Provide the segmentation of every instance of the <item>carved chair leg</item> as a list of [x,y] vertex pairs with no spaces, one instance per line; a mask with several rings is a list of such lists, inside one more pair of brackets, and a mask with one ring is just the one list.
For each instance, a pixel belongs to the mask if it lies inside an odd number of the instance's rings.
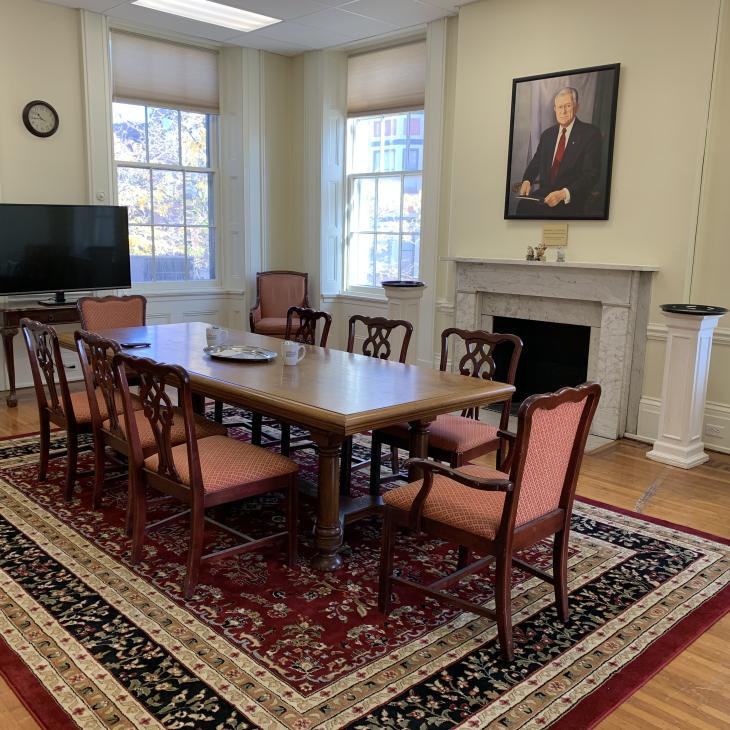
[[386,512],[383,521],[381,544],[378,604],[379,611],[387,615],[390,610],[392,577],[393,567],[393,560],[395,536],[395,528],[391,518]]
[[257,446],[261,446],[262,438],[262,431],[263,417],[260,413],[252,412],[252,420],[251,443]]
[[471,561],[472,557],[472,553],[470,549],[465,546],[459,545],[458,552],[457,569],[461,569],[467,566]]
[[40,447],[38,479],[42,482],[46,481],[47,475],[50,451],[50,422],[47,413],[41,414],[40,433]]
[[191,531],[186,573],[183,589],[184,597],[186,600],[191,598],[198,583],[200,571],[201,559],[203,551],[204,535],[204,510],[202,505],[198,500],[194,500],[191,505],[190,520],[190,527]]
[[375,496],[379,495],[381,460],[381,442],[377,435],[377,431],[373,431],[371,439],[371,461],[370,466],[369,489],[371,495]]
[[396,475],[399,471],[399,448],[395,446],[391,446],[391,471]]
[[130,483],[130,492],[131,498],[129,507],[132,512],[132,543],[131,560],[132,564],[136,564],[142,559],[144,544],[147,508],[146,501],[146,491],[143,479],[138,475],[134,475],[131,470],[129,475]]
[[281,454],[285,456],[289,456],[291,449],[291,429],[290,425],[285,423],[280,423],[281,431]]
[[286,522],[288,535],[287,554],[287,564],[291,567],[296,566],[297,554],[297,547],[298,497],[298,491],[295,475],[292,479],[286,494],[287,499]]
[[66,477],[64,492],[64,500],[69,504],[72,500],[76,481],[78,454],[78,443],[77,434],[73,431],[67,430],[67,454]]
[[345,439],[342,443],[340,462],[340,494],[350,496],[351,475],[352,451],[353,440],[351,436]]
[[511,556],[505,552],[497,557],[496,572],[495,598],[499,641],[503,658],[507,661],[512,661],[514,655],[513,644],[511,608],[511,585],[512,565]]
[[105,447],[100,436],[95,435],[94,440],[94,478],[92,502],[92,507],[95,511],[100,508],[105,475]]
[[219,424],[223,422],[223,402],[216,400],[214,403],[214,418],[215,422],[219,423]]
[[569,539],[569,529],[565,529],[555,534],[554,538],[553,553],[553,568],[555,599],[557,613],[560,620],[565,624],[568,620],[569,612],[568,601],[567,578],[568,580],[567,559]]

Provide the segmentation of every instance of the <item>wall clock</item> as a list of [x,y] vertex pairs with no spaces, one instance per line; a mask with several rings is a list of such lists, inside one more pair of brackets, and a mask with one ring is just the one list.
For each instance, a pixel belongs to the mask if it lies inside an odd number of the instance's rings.
[[22,117],[25,126],[29,132],[39,137],[49,137],[55,133],[59,126],[59,116],[55,109],[47,102],[40,100],[32,100],[23,108]]

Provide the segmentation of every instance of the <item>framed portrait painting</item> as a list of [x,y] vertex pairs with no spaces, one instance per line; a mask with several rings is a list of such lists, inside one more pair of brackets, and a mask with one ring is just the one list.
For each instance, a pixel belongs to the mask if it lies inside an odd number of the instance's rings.
[[505,208],[505,219],[536,219],[599,220],[608,218],[613,147],[620,64],[611,64],[514,79],[513,84]]

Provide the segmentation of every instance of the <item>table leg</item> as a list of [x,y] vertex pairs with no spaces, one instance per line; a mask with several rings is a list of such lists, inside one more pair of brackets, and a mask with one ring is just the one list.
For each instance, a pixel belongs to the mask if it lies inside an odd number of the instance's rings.
[[18,328],[3,327],[1,331],[5,359],[8,375],[9,394],[6,400],[8,408],[17,407],[17,399],[15,383],[15,377],[13,343],[13,337],[18,333]]
[[[425,458],[428,456],[428,433],[431,420],[423,421],[419,420],[410,422],[410,457]],[[411,466],[409,469],[409,481],[411,482],[422,478],[422,469]]]
[[317,517],[315,532],[315,544],[318,552],[312,562],[314,568],[326,571],[333,571],[342,566],[342,559],[338,553],[342,543],[343,529],[340,511],[339,477],[338,458],[342,439],[331,434],[311,432],[311,438],[318,445],[319,459]]

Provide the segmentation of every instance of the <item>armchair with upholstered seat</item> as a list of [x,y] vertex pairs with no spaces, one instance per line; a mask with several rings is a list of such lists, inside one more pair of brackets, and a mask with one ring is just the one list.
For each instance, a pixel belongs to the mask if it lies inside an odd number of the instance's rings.
[[309,308],[307,289],[308,285],[308,274],[304,272],[286,271],[270,271],[256,273],[256,301],[250,312],[250,326],[251,332],[281,338],[285,335],[287,324],[287,312],[291,306]]
[[[534,395],[524,401],[520,407],[516,434],[503,433],[513,443],[502,472],[477,464],[454,469],[431,460],[413,459],[407,463],[423,470],[424,478],[386,492],[380,570],[379,609],[387,614],[392,606],[392,585],[399,585],[496,621],[502,654],[507,661],[513,658],[511,606],[511,582],[513,565],[553,585],[558,616],[563,623],[568,620],[567,563],[570,522],[578,475],[589,430],[600,396],[600,385],[588,383],[574,388],[565,388],[553,394]],[[400,575],[392,568],[397,527],[415,530],[458,545],[459,553],[455,571],[426,585]],[[455,596],[442,590],[480,569],[493,560],[496,564],[495,595],[496,610]],[[553,535],[552,575],[516,557],[515,553]],[[472,551],[481,557],[471,563]]]

